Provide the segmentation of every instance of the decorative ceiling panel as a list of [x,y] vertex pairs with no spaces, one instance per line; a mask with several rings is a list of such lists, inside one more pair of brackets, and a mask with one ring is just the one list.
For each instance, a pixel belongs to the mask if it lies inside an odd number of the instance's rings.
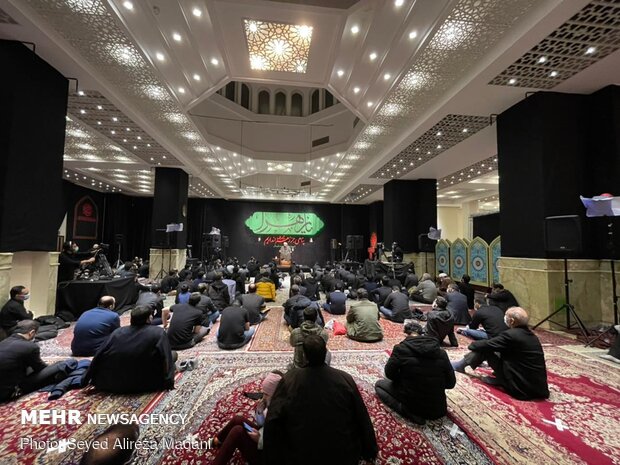
[[348,194],[344,197],[343,201],[352,203],[361,201],[366,197],[379,190],[383,188],[383,185],[369,184],[359,184]]
[[64,179],[71,182],[100,192],[117,192],[121,193],[123,192],[122,188],[112,185],[106,181],[101,180],[83,172],[79,172],[68,168],[64,169]]
[[607,56],[620,48],[620,2],[594,0],[577,13],[491,81],[491,85],[508,85],[531,88],[550,89]]
[[464,181],[470,181],[479,177],[487,175],[490,172],[498,170],[498,157],[495,155],[458,171],[452,173],[440,179],[437,184],[437,189],[443,189]]
[[392,179],[401,177],[417,167],[425,163],[461,142],[490,124],[490,118],[482,116],[462,115],[447,115],[397,155],[370,176],[371,178]]

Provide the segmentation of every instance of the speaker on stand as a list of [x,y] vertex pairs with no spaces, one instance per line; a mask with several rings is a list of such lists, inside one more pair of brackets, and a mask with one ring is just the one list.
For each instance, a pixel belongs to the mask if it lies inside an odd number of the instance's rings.
[[[570,283],[573,281],[568,278],[568,257],[578,255],[582,250],[581,218],[576,215],[567,215],[563,216],[553,216],[545,218],[544,233],[545,231],[545,250],[552,254],[559,255],[563,258],[564,266],[564,279],[565,303],[533,327],[534,330],[543,323],[547,321],[568,330],[573,329],[576,324],[588,344],[589,342],[589,334],[587,329],[578,314],[574,306],[570,301]],[[549,320],[561,311],[566,311],[566,325]],[[574,318],[575,322],[571,322],[571,316]]]

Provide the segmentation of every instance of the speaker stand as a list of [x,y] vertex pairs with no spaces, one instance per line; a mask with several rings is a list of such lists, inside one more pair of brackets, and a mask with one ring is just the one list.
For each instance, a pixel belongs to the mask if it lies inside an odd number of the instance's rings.
[[[567,258],[564,258],[564,277],[565,299],[565,303],[548,316],[534,326],[533,329],[537,328],[542,324],[548,321],[566,330],[570,330],[577,326],[586,341],[586,346],[589,342],[589,333],[583,322],[576,311],[574,306],[570,302],[570,293],[569,286],[572,281],[568,277],[568,269]],[[566,325],[549,320],[553,317],[566,309]],[[575,318],[575,323],[571,322],[571,314]]]

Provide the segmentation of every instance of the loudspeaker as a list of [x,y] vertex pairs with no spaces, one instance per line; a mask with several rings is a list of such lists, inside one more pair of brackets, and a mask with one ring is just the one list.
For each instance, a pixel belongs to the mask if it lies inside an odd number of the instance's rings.
[[582,249],[581,218],[576,215],[568,215],[564,216],[554,216],[545,218],[545,250],[548,252],[565,253],[580,253]]
[[347,235],[346,237],[345,244],[345,248],[349,250],[354,249],[354,236],[352,235]]
[[229,246],[229,237],[227,236],[221,236],[222,240],[222,244],[223,248],[228,248]]
[[330,242],[330,249],[333,250],[337,250],[338,248],[338,240],[336,239],[331,239]]
[[353,250],[358,250],[363,248],[363,236],[359,235],[347,235],[346,238],[346,245],[345,243],[346,249]]
[[418,236],[418,247],[420,252],[432,253],[435,252],[435,247],[436,241],[433,240],[428,237],[428,234],[421,234],[419,235]]
[[221,235],[207,234],[205,238],[205,245],[210,248],[221,248]]

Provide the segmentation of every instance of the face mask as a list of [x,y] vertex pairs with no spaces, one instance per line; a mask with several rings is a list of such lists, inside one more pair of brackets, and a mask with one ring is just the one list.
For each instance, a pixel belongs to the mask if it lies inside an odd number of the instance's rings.
[[26,295],[22,295],[21,298],[21,299],[25,301],[29,299],[30,298],[30,294],[24,294]]
[[77,246],[73,248],[73,253],[77,253],[79,250],[79,246],[78,248]]
[[510,327],[509,319],[505,316],[504,317],[504,322],[507,327]]

